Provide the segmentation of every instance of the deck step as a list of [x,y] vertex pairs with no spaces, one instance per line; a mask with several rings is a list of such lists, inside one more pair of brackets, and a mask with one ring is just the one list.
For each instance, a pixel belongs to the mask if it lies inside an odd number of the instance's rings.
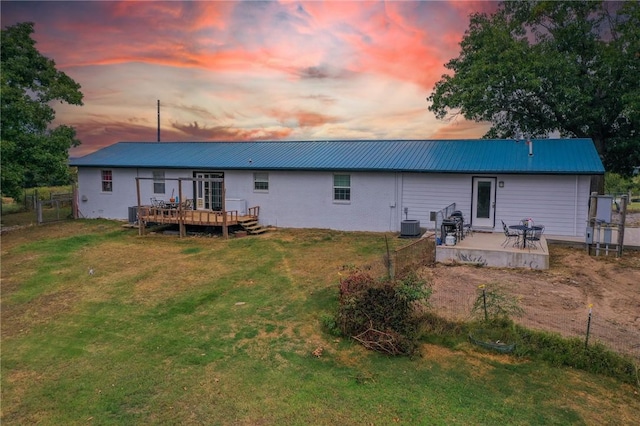
[[260,234],[268,231],[268,229],[263,227],[256,221],[258,220],[251,219],[249,220],[239,221],[239,223],[245,231],[249,234]]
[[251,231],[248,231],[248,233],[253,234],[260,234],[264,233],[268,231],[268,229],[263,227],[258,228],[260,229],[255,229]]

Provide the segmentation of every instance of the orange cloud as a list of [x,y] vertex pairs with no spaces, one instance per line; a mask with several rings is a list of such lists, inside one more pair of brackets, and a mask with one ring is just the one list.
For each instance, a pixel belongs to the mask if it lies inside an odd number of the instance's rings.
[[162,140],[248,140],[292,138],[345,138],[430,137],[428,133],[439,127],[434,136],[443,138],[476,136],[484,133],[483,125],[465,122],[441,124],[428,112],[425,98],[445,71],[444,64],[457,55],[470,12],[490,12],[499,6],[496,2],[473,1],[281,1],[259,2],[237,1],[188,1],[142,2],[85,1],[79,2],[39,2],[37,8],[28,2],[3,2],[2,25],[25,21],[36,21],[35,34],[38,49],[82,85],[86,105],[76,108],[57,107],[57,122],[73,125],[84,144],[73,152],[84,152],[122,140],[156,140],[155,99],[162,99],[164,127],[161,134]]
[[277,110],[273,109],[268,112],[269,115],[275,118],[282,123],[290,122],[292,126],[304,128],[313,127],[320,127],[326,124],[338,122],[338,118],[316,112],[299,110],[297,111],[291,111]]
[[479,123],[462,119],[449,122],[428,137],[432,139],[459,139],[480,138],[487,133],[491,126],[489,123]]
[[175,140],[202,141],[213,141],[217,140],[232,141],[267,140],[283,139],[289,136],[292,132],[290,128],[248,129],[238,128],[231,126],[224,126],[202,127],[196,122],[187,124],[172,123],[172,128],[178,130],[182,137]]

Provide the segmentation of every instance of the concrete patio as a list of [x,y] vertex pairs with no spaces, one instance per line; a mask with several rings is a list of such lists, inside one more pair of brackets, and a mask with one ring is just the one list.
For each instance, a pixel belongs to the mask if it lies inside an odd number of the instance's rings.
[[[452,246],[440,245],[436,246],[436,261],[442,263],[467,263],[495,267],[518,268],[549,269],[549,244],[566,244],[585,247],[585,237],[572,237],[552,235],[543,235],[541,243],[543,250],[513,247],[509,245],[502,247],[505,238],[503,233],[481,232],[477,231]],[[636,224],[625,228],[624,245],[624,250],[640,250],[640,227]],[[616,243],[618,238],[617,230],[612,230],[612,244],[607,245],[602,242],[598,249],[601,256],[615,256]],[[595,246],[593,250],[595,255]]]
[[546,238],[543,236],[540,242],[541,248],[521,248],[508,245],[503,248],[502,243],[506,240],[503,233],[491,233],[475,232],[452,246],[440,245],[436,246],[436,262],[445,263],[466,263],[484,266],[514,268],[549,269],[549,252]]

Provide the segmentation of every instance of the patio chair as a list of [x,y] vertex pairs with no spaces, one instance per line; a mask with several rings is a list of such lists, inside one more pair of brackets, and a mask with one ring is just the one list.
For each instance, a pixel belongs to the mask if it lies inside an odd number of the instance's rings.
[[458,210],[456,210],[451,214],[450,219],[454,220],[456,225],[456,235],[457,241],[461,241],[465,236],[464,227],[464,218],[462,212]]
[[534,222],[532,218],[523,218],[520,222],[520,224],[525,226],[529,228],[534,226]]
[[471,223],[464,223],[463,227],[464,229],[464,236],[473,236],[473,229]]
[[185,199],[182,203],[182,208],[185,210],[193,210],[193,199]]
[[151,204],[152,208],[157,209],[161,209],[165,208],[165,201],[163,200],[159,200],[155,197],[151,197]]
[[515,246],[519,245],[520,239],[520,234],[517,232],[511,231],[504,222],[505,221],[500,221],[502,222],[503,230],[505,237],[504,243],[500,244],[504,247],[506,247],[510,241],[514,241],[511,246]]
[[536,226],[531,226],[531,230],[527,231],[526,240],[527,247],[531,250],[531,248],[537,249],[538,246],[543,252],[544,249],[541,243],[542,236],[544,232],[545,226],[543,225],[534,225]]

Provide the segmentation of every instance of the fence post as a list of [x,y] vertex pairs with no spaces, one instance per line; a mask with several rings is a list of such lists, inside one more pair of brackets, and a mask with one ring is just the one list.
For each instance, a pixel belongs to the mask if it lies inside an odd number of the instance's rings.
[[78,190],[75,181],[72,185],[72,215],[73,219],[78,219],[79,215],[78,214]]
[[[595,230],[595,223],[597,204],[597,192],[592,192],[590,196],[589,204],[588,223],[587,227],[591,229],[591,241],[593,241],[594,234]],[[591,250],[593,243],[588,241],[587,242],[586,246],[587,250],[587,254],[591,256]]]
[[585,349],[587,349],[590,332],[590,328],[592,316],[592,304],[589,304],[588,319],[586,336],[585,343]]
[[392,275],[391,266],[391,262],[392,262],[390,253],[388,240],[387,235],[385,235],[386,255],[385,261],[385,265],[387,272],[387,279],[391,281]]
[[622,256],[624,241],[625,224],[626,218],[626,213],[628,202],[627,194],[621,197],[620,216],[620,222],[618,225],[618,230],[617,253],[617,258]]
[[36,206],[37,218],[37,222],[38,224],[42,224],[43,223],[42,204],[40,200],[36,200]]
[[484,286],[483,286],[482,290],[483,294],[483,306],[484,310],[485,322],[489,321],[488,320],[488,316],[486,300],[486,290]]

